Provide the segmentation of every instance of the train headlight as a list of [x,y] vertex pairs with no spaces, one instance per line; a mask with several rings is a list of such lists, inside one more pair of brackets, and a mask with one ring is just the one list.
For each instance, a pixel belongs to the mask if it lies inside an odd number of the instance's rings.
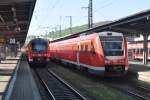
[[127,71],[128,70],[128,66],[125,66],[125,70]]
[[30,62],[34,60],[33,59],[29,59]]
[[49,61],[49,58],[47,58],[46,61]]

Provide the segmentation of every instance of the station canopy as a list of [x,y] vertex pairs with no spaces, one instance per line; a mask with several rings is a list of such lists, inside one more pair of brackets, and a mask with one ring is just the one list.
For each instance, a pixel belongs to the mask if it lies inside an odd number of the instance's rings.
[[27,34],[29,27],[29,26],[33,12],[35,6],[36,0],[0,0],[0,38],[2,38],[6,40],[6,41],[10,41],[8,40],[14,38],[16,42],[18,41],[23,44],[24,44]]
[[128,35],[139,34],[150,34],[150,9],[148,10],[142,11],[138,13],[122,18],[118,20],[116,20],[110,23],[100,26],[95,27],[88,30],[82,32],[76,33],[63,37],[59,39],[53,40],[52,42],[63,40],[76,37],[82,34],[90,34],[94,32],[109,31],[122,32]]

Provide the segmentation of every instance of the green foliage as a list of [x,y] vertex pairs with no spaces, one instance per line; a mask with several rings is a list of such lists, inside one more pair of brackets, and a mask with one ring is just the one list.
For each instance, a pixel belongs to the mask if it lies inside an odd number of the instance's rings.
[[[39,37],[47,38],[46,39],[48,38],[49,40],[51,37],[51,40],[57,39],[61,37],[63,37],[67,35],[71,34],[70,32],[70,28],[68,28],[61,31],[61,35],[59,31],[55,32],[52,32],[52,33],[48,35],[43,35]],[[86,24],[84,25],[72,27],[72,33],[72,34],[80,32],[81,32],[88,29],[88,25]],[[110,21],[104,21],[102,22],[94,23],[93,26],[94,27],[103,25],[112,22]],[[29,36],[28,38],[27,36],[27,40],[31,40],[32,37],[33,39],[33,36]]]
[[[70,28],[68,28],[61,31],[61,35],[59,31],[52,33],[51,37],[52,39],[53,40],[58,38],[63,37],[67,35],[71,34],[70,32]],[[88,29],[88,24],[83,25],[74,27],[72,27],[72,33],[72,34],[75,33],[81,32]],[[110,23],[112,21],[104,21],[102,22],[98,22],[93,24],[93,27],[99,26]]]
[[[52,33],[51,37],[53,38],[51,39],[56,39],[67,35],[72,34],[70,32],[70,28],[69,28],[62,30],[60,35],[59,31]],[[88,25],[84,25],[80,26],[72,27],[72,33],[75,33],[83,31],[88,29],[87,26]]]

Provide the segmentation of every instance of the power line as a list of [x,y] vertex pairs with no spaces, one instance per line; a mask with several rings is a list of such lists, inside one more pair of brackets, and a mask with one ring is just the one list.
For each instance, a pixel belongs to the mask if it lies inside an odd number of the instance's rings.
[[94,13],[99,11],[99,9],[102,9],[107,7],[113,4],[114,2],[115,4],[117,0],[115,0],[115,3],[114,0],[112,0],[112,1],[106,4],[95,10],[94,9]]
[[53,7],[52,5],[51,9],[55,9],[56,5],[58,5],[59,1],[60,0],[56,0],[58,1],[54,2]]

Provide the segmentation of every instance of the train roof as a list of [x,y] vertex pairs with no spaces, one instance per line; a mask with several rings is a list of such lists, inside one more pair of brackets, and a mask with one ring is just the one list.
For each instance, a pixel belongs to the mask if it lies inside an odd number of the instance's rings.
[[29,42],[36,41],[48,41],[48,40],[41,38],[36,38],[34,39],[33,39]]
[[28,45],[33,42],[39,41],[50,42],[48,40],[41,38],[34,38],[36,39],[32,39],[28,44]]
[[84,35],[82,36],[69,39],[56,42],[52,42],[57,44],[58,42],[58,44],[63,43],[68,43],[82,41],[86,41],[94,39],[96,36],[99,36],[98,33],[94,33],[96,34]]

